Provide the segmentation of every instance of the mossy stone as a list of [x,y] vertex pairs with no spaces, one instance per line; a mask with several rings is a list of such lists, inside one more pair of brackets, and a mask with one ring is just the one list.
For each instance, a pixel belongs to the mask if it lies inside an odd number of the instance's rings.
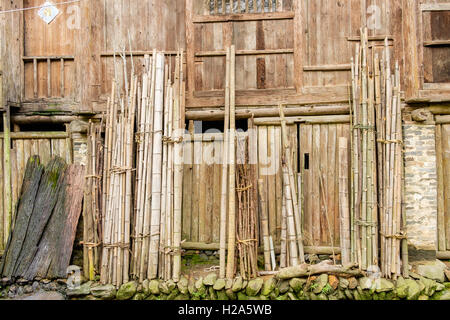
[[408,288],[408,291],[407,300],[417,300],[420,295],[422,290],[418,283],[414,280],[410,279],[406,279],[405,281]]
[[272,291],[276,286],[277,281],[276,280],[276,279],[272,277],[273,278],[266,279],[264,282],[263,289],[262,287],[261,295],[265,296],[269,296]]
[[322,292],[322,291],[328,283],[328,275],[326,274],[322,274],[315,280],[313,284],[314,288],[313,291],[315,294],[318,294]]
[[174,300],[180,293],[178,289],[179,288],[174,288],[169,295],[168,294],[167,300]]
[[177,286],[177,284],[172,280],[168,280],[167,282],[166,280],[167,288],[170,289],[168,290],[172,292]]
[[215,283],[217,279],[217,274],[215,273],[210,273],[204,278],[203,283],[204,285],[209,286],[213,286]]
[[250,281],[249,282],[246,289],[246,293],[249,297],[253,297],[257,296],[261,289],[264,283],[263,279],[261,278],[257,278]]
[[150,281],[147,279],[145,279],[142,283],[143,293],[147,296],[149,296],[151,293],[149,289],[149,285]]
[[375,283],[376,287],[376,290],[375,290],[377,293],[393,291],[395,287],[393,283],[387,279],[381,278],[382,279],[378,279]]
[[179,290],[181,294],[185,295],[189,293],[188,286],[189,282],[187,278],[183,276],[181,276],[180,279],[177,284],[178,290]]
[[145,295],[142,293],[138,293],[131,299],[134,300],[145,300]]
[[349,285],[349,281],[345,278],[341,278],[343,277],[339,278],[339,288],[343,289],[343,290],[347,289]]
[[116,289],[113,285],[109,284],[110,285],[106,285],[96,286],[91,288],[91,294],[96,297],[105,300],[110,300],[115,298],[117,293]]
[[243,278],[241,277],[237,277],[234,281],[232,288],[232,291],[236,293],[242,290],[243,288]]
[[213,287],[210,287],[208,288],[209,292],[209,296],[210,300],[216,300],[218,299],[217,294]]
[[180,294],[173,300],[182,301],[186,301],[190,300],[190,298],[188,294]]
[[213,290],[219,291],[225,288],[226,284],[226,281],[223,279],[218,279],[215,283],[213,287],[215,289]]
[[158,300],[157,296],[156,296],[152,294],[148,296],[145,300],[152,300],[150,301]]
[[237,298],[237,296],[234,291],[230,288],[228,289],[226,289],[225,292],[227,296],[230,300],[236,300]]
[[130,299],[136,294],[137,290],[137,283],[134,281],[132,281],[122,285],[117,292],[117,297],[116,295],[117,300],[128,300]]
[[217,300],[221,301],[225,301],[229,300],[229,298],[225,291],[226,290],[220,290],[218,291],[217,292]]
[[238,292],[237,295],[237,299],[241,301],[245,301],[248,300],[248,296],[241,292]]
[[167,285],[167,282],[163,281],[159,282],[159,288],[160,292],[167,295],[170,294],[170,291]]
[[344,292],[344,293],[348,300],[354,300],[354,297],[352,291],[350,289],[346,289]]
[[284,294],[288,292],[290,288],[290,285],[288,280],[283,280],[278,283],[279,294]]
[[306,283],[306,279],[305,279],[294,278],[289,281],[290,286],[294,291],[296,293],[303,289],[303,288]]
[[148,285],[148,289],[151,294],[156,296],[160,294],[159,286],[159,282],[156,280],[151,280]]

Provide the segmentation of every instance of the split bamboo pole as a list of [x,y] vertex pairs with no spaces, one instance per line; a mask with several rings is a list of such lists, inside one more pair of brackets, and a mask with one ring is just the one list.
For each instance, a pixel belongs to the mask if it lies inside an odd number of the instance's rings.
[[184,75],[183,68],[183,52],[180,50],[177,61],[180,72],[176,74],[177,92],[175,92],[176,97],[175,104],[175,126],[176,130],[174,138],[175,140],[174,161],[175,163],[174,184],[174,245],[173,243],[174,253],[173,279],[176,283],[180,280],[181,270],[181,259],[182,217],[183,195],[183,171],[184,163],[183,130],[182,117],[181,102],[183,95],[183,86],[182,84]]
[[228,207],[227,205],[228,191],[228,175],[229,143],[230,109],[230,95],[231,55],[230,48],[228,48],[226,58],[226,78],[225,101],[225,111],[224,134],[224,139],[222,155],[222,173],[221,196],[220,228],[220,278],[225,278],[226,272],[226,243],[227,225],[226,227]]
[[235,47],[231,45],[230,54],[230,126],[229,149],[229,163],[230,167],[229,174],[229,192],[228,233],[228,249],[227,270],[226,275],[228,279],[233,279],[235,274],[235,257],[236,235],[236,205],[235,201],[236,197],[236,191],[235,160],[236,156],[235,149],[235,139],[236,137],[235,132],[236,128],[235,107],[235,53]]

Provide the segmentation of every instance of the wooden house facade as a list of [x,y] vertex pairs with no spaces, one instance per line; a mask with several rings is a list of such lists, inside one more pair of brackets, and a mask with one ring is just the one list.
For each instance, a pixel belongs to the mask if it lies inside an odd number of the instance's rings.
[[[184,170],[182,238],[188,248],[209,247],[218,250],[219,232],[221,165],[194,159],[200,150],[210,149],[220,151],[222,143],[221,134],[209,134],[197,129],[201,122],[206,129],[224,120],[226,48],[232,45],[236,47],[236,116],[244,129],[254,128],[258,157],[270,159],[270,164],[258,162],[258,169],[267,195],[270,234],[277,245],[281,238],[282,172],[267,170],[281,162],[281,129],[279,125],[278,104],[285,103],[296,174],[303,177],[302,190],[304,240],[307,253],[332,253],[331,247],[339,247],[338,141],[340,137],[351,138],[350,109],[351,59],[360,40],[360,27],[367,26],[369,30],[369,43],[373,53],[381,55],[387,40],[393,69],[397,60],[401,71],[403,118],[405,126],[431,126],[433,132],[435,181],[435,210],[429,213],[436,222],[431,231],[436,239],[435,248],[421,247],[420,237],[411,246],[445,256],[450,253],[450,157],[450,2],[443,0],[210,0],[105,0],[53,1],[60,13],[49,24],[43,21],[35,8],[43,4],[43,0],[2,0],[0,19],[2,110],[11,114],[13,206],[17,198],[27,156],[38,153],[45,159],[59,153],[70,161],[76,161],[83,133],[66,131],[62,125],[104,117],[112,79],[123,71],[114,68],[114,59],[120,54],[126,54],[128,69],[142,70],[145,56],[157,49],[173,57],[169,67],[174,72],[176,50],[184,50],[185,86],[183,116],[191,138],[185,157],[193,157]],[[6,217],[4,201],[0,201],[0,217]],[[214,156],[219,160],[222,153],[214,151]],[[420,160],[405,161],[413,166]],[[0,235],[8,223],[3,221]],[[38,133],[32,127],[45,128]]]

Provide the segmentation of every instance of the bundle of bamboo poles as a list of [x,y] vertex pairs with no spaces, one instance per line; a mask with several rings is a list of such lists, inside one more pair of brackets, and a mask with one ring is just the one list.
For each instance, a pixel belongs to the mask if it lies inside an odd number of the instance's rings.
[[401,243],[406,246],[404,214],[402,204],[403,155],[402,150],[402,126],[400,96],[400,75],[397,62],[395,74],[391,74],[391,65],[388,41],[386,41],[381,61],[373,46],[369,48],[367,28],[361,30],[361,42],[356,49],[356,56],[352,61],[352,148],[351,152],[352,164],[350,224],[351,259],[359,264],[361,269],[367,270],[380,265],[384,277],[396,277],[402,273],[401,269],[403,265],[403,274],[407,274],[407,248],[402,249],[402,258],[400,252]]
[[[406,216],[402,206],[403,200],[403,176],[404,172],[403,161],[403,140],[400,85],[400,71],[398,62],[395,63],[395,71],[391,75],[391,62],[388,43],[385,39],[385,47],[382,60],[378,61],[378,57],[374,58],[375,68],[375,80],[377,122],[380,129],[377,135],[379,163],[379,184],[383,186],[380,190],[380,212],[381,228],[380,232],[381,240],[381,268],[383,276],[390,278],[396,278],[401,275],[408,277],[408,253],[406,233]],[[385,103],[385,108],[377,107]]]
[[368,34],[366,29],[361,29],[361,45],[357,45],[357,55],[352,64],[352,172],[352,235],[353,240],[352,253],[354,260],[358,262],[361,269],[366,270],[372,266],[378,266],[378,245],[377,228],[378,224],[376,160],[375,121],[374,88],[373,73],[369,61]]
[[165,60],[164,54],[155,51],[152,58],[145,56],[146,65],[142,83],[142,93],[138,115],[136,139],[137,145],[136,159],[135,216],[133,229],[134,233],[132,273],[136,279],[142,281],[148,278],[152,279],[157,278],[179,280],[181,267],[181,224],[183,161],[183,148],[182,141],[184,126],[182,119],[182,97],[184,89],[183,56],[181,52],[176,56],[174,81],[169,75],[170,66]]
[[298,180],[296,184],[292,160],[292,154],[287,131],[288,130],[284,110],[284,106],[280,103],[279,110],[281,120],[282,142],[282,158],[283,194],[282,217],[282,226],[280,263],[281,267],[285,267],[296,266],[305,262],[303,242],[303,237],[301,211],[298,201],[299,198],[297,194]]
[[103,231],[103,245],[101,275],[101,281],[119,286],[129,281],[130,245],[130,232],[133,207],[132,200],[133,161],[134,147],[134,134],[137,98],[137,77],[132,73],[130,89],[126,87],[123,96],[117,96],[116,91],[116,82],[113,80],[113,87],[111,96],[109,100],[105,141],[107,148],[107,154],[105,158],[106,186],[104,193],[105,200]]
[[96,275],[100,273],[101,242],[102,236],[102,214],[103,162],[103,150],[104,152],[102,133],[103,122],[97,123],[90,121],[88,131],[88,142],[87,140],[88,155],[86,169],[87,174],[84,195],[83,222],[83,246],[84,264],[83,268],[85,277],[90,280],[94,280]]

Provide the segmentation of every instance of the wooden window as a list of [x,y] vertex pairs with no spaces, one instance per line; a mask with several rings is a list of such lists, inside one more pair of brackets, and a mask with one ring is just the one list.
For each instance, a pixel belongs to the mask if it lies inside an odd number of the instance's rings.
[[450,81],[450,10],[440,10],[440,6],[435,8],[429,8],[423,11],[423,35],[424,57],[423,61],[424,75],[424,89],[439,89],[443,87],[447,88]]
[[249,13],[260,13],[283,12],[292,10],[292,0],[198,0],[196,7],[197,14],[210,15],[238,14]]

